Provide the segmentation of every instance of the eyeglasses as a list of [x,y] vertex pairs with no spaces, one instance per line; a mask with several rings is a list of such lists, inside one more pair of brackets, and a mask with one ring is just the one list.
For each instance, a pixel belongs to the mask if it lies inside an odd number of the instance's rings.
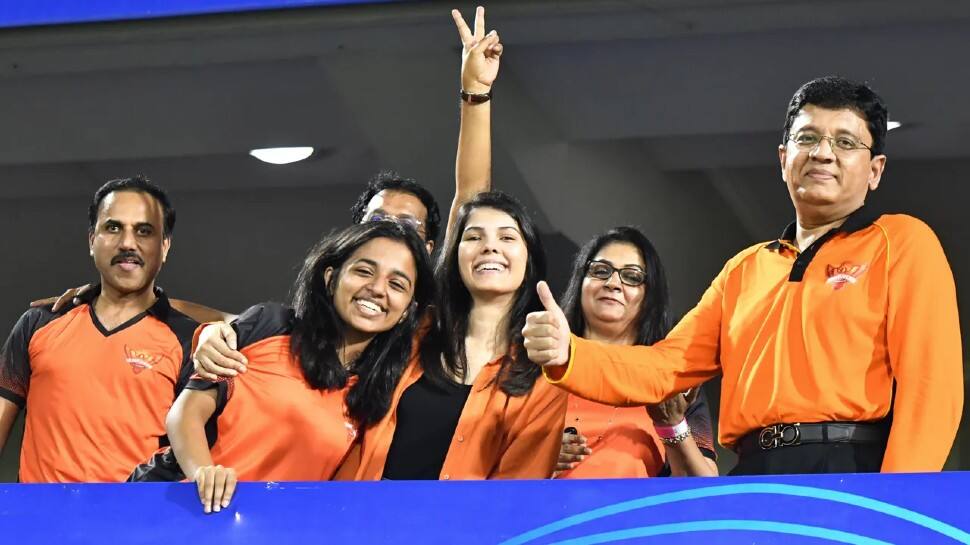
[[408,216],[399,216],[377,212],[376,212],[365,218],[365,221],[369,222],[384,221],[390,221],[407,226],[415,230],[424,238],[426,231],[423,222],[415,218]]
[[616,271],[620,280],[624,284],[628,286],[635,287],[642,285],[646,279],[646,273],[639,268],[633,267],[616,268],[609,263],[604,261],[589,261],[587,264],[587,269],[586,273],[588,277],[605,282],[609,280]]
[[835,152],[865,149],[872,151],[872,148],[862,143],[850,136],[844,135],[834,137],[822,135],[811,131],[801,131],[790,137],[790,141],[799,149],[803,151],[812,151],[816,150],[823,140],[828,140],[831,148]]

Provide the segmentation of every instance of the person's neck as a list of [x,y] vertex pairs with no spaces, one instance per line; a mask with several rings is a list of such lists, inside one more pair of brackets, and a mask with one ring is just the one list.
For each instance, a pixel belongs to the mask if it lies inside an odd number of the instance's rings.
[[477,344],[486,348],[495,357],[504,354],[508,351],[508,342],[506,328],[510,312],[514,302],[514,293],[492,297],[474,297],[468,319],[468,327],[466,333],[466,343],[470,340]]
[[345,335],[343,345],[337,350],[339,362],[346,368],[350,368],[355,360],[361,355],[373,338],[373,335],[365,335],[349,333]]
[[849,210],[841,209],[831,211],[827,213],[818,213],[808,214],[796,213],[796,230],[795,243],[799,250],[803,251],[821,237],[831,230],[839,227],[844,224],[848,217],[853,212],[863,205],[860,205]]
[[636,341],[635,333],[631,327],[621,328],[613,328],[606,326],[595,327],[587,323],[584,333],[584,338],[606,344],[623,345],[633,345]]
[[150,284],[142,290],[131,292],[120,292],[102,281],[101,291],[93,303],[92,308],[98,320],[104,328],[110,331],[146,311],[156,302],[157,298],[154,292],[154,283]]

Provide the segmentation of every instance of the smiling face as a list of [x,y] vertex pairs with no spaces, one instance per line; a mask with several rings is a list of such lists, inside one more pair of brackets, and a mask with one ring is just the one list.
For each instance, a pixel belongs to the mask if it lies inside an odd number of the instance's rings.
[[[635,334],[637,326],[636,320],[640,313],[647,287],[646,283],[634,287],[621,283],[618,270],[604,281],[586,275],[583,279],[581,293],[581,307],[587,327],[604,335],[614,337],[618,335]],[[636,268],[642,271],[646,270],[643,257],[635,245],[625,242],[613,242],[606,245],[597,252],[591,261],[608,263],[616,269],[627,268]]]
[[391,329],[402,319],[412,300],[417,275],[414,257],[404,243],[386,238],[375,238],[362,245],[346,260],[334,279],[334,269],[328,267],[323,278],[332,291],[334,306],[337,313],[350,330],[348,337],[370,337]]
[[89,237],[89,250],[101,277],[102,289],[121,295],[126,295],[151,290],[170,249],[170,239],[164,237],[163,213],[162,205],[153,197],[145,192],[120,190],[110,193],[101,201],[95,226]]
[[799,149],[792,140],[798,133],[807,132],[835,138],[846,137],[867,146],[872,146],[872,138],[864,118],[853,109],[829,109],[807,104],[793,120],[787,143],[779,147],[779,157],[783,175],[798,216],[803,225],[809,224],[820,225],[844,217],[862,205],[869,190],[875,190],[878,186],[886,161],[885,155],[871,156],[870,151],[864,148],[849,150],[834,148],[830,140],[822,139],[817,146],[811,149]]
[[519,225],[509,214],[493,208],[479,207],[470,212],[458,245],[458,263],[460,276],[465,286],[473,296],[490,296],[511,294],[518,290],[524,279],[528,255],[528,250]]

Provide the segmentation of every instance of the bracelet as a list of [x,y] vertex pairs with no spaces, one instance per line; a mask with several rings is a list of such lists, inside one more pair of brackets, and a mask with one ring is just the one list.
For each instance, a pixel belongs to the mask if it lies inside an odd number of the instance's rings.
[[490,90],[486,93],[469,93],[462,89],[461,88],[460,93],[461,100],[469,104],[479,104],[487,102],[492,99],[492,91]]
[[658,436],[662,439],[671,439],[681,435],[690,433],[690,428],[685,418],[681,421],[673,426],[668,426],[656,425],[654,426]]
[[661,440],[665,445],[676,445],[682,442],[692,435],[689,429],[685,432],[677,435],[673,437],[667,438],[662,437]]

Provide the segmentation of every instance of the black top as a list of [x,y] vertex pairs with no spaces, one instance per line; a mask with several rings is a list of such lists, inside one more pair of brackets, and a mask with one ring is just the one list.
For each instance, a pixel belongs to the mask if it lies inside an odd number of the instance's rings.
[[463,408],[471,390],[471,385],[456,384],[438,385],[424,375],[403,393],[397,409],[397,424],[384,469],[383,478],[394,480],[437,480],[454,435]]

